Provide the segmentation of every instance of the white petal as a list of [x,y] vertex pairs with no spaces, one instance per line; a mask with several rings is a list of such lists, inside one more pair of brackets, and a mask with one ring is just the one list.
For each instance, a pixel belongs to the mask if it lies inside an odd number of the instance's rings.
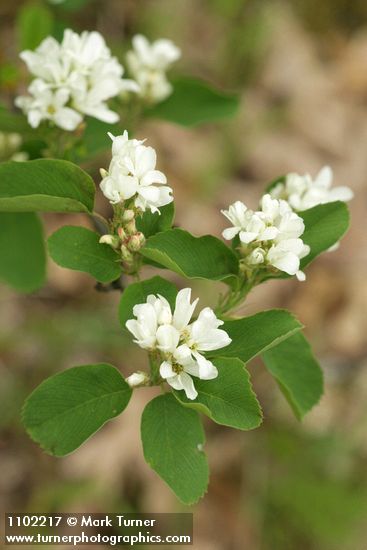
[[137,321],[138,320],[132,319],[130,320],[128,320],[125,324],[126,328],[131,332],[136,339],[139,339],[140,337],[139,325]]
[[184,372],[183,372],[178,375],[179,382],[181,383],[182,387],[183,388],[188,399],[193,400],[198,396],[198,392],[196,390],[192,379],[190,375]]
[[167,183],[167,179],[165,175],[160,171],[156,170],[150,170],[143,176],[140,182],[140,184],[144,186],[148,186],[154,184],[165,184]]
[[205,380],[215,379],[218,375],[218,371],[211,361],[207,360],[204,356],[197,352],[193,352],[193,356],[194,356],[198,364],[199,368],[199,378]]
[[245,243],[243,244],[248,244],[253,241],[258,237],[258,233],[256,232],[254,232],[240,231],[239,235],[241,242]]
[[53,119],[58,126],[66,130],[71,131],[75,130],[80,123],[81,123],[82,119],[81,115],[74,110],[70,108],[61,108],[54,114]]
[[296,272],[296,277],[298,280],[298,281],[302,282],[306,280],[306,276],[304,272],[300,270]]
[[230,228],[226,228],[222,233],[223,238],[227,240],[231,240],[239,233],[240,229],[239,227],[232,227]]
[[272,226],[265,228],[264,231],[261,232],[258,238],[260,241],[269,240],[275,239],[279,233],[279,231],[276,227]]
[[330,201],[330,202],[335,201],[344,201],[346,202],[350,200],[354,197],[354,193],[353,192],[349,187],[345,186],[340,186],[334,188],[330,190],[328,197]]
[[156,335],[158,345],[157,346],[159,349],[167,353],[173,353],[175,350],[178,344],[180,336],[179,332],[171,325],[161,325],[158,329]]
[[156,161],[156,154],[155,150],[151,147],[140,145],[136,147],[135,153],[136,175],[141,178],[148,172],[155,169]]
[[326,189],[330,188],[332,184],[333,174],[332,169],[328,166],[324,166],[317,175],[314,181],[314,184],[318,186],[322,187]]
[[82,105],[78,104],[78,109],[84,113],[97,119],[107,123],[113,124],[119,121],[119,115],[113,111],[107,108],[107,106],[103,104],[95,105]]
[[139,304],[133,308],[133,312],[138,318],[139,323],[145,327],[147,331],[149,331],[152,335],[156,333],[157,329],[157,322],[156,313],[154,307],[150,304]]
[[190,348],[185,344],[181,344],[183,345],[178,346],[176,350],[174,352],[174,356],[177,362],[178,363],[186,368],[186,364],[190,364],[192,361],[192,356]]
[[177,374],[173,371],[171,363],[167,361],[164,361],[160,366],[159,373],[160,371],[160,376],[165,379],[169,378],[177,376],[175,375]]
[[287,273],[294,276],[299,269],[300,262],[298,256],[291,252],[284,252],[283,254],[276,257],[272,258],[270,252],[270,250],[268,254],[268,259],[271,264],[278,269]]
[[180,331],[185,328],[188,324],[192,316],[199,299],[197,299],[190,305],[191,295],[191,288],[187,288],[179,291],[177,295],[176,300],[175,308],[173,318],[173,325],[176,329]]

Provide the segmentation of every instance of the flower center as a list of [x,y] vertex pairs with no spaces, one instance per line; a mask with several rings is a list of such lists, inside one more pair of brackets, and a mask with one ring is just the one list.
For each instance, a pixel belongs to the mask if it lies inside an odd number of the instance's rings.
[[172,366],[172,370],[177,374],[181,374],[179,373],[183,372],[184,368],[180,365],[177,363],[173,363]]

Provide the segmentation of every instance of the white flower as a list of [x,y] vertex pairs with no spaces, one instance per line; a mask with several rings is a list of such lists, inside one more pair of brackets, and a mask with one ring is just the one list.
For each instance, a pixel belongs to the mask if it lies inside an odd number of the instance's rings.
[[165,73],[175,61],[179,59],[181,53],[171,40],[161,39],[151,43],[142,35],[137,35],[133,37],[133,49],[127,53],[127,61],[130,72],[140,87],[140,95],[149,100],[155,102],[161,101],[170,95],[172,91],[172,86],[168,81]]
[[211,308],[204,308],[195,321],[190,324],[191,319],[198,300],[195,300],[191,305],[191,289],[187,288],[182,290],[177,295],[173,314],[167,300],[161,296],[149,295],[146,303],[135,306],[133,312],[137,319],[127,320],[126,327],[136,337],[135,342],[145,349],[158,352],[162,360],[159,371],[162,378],[175,389],[184,391],[189,399],[195,399],[197,395],[191,375],[206,380],[216,378],[218,374],[217,368],[202,354],[208,351],[219,349],[228,345],[232,341],[224,330],[219,328],[224,323],[217,318]]
[[153,212],[159,212],[159,208],[173,201],[172,189],[166,185],[167,181],[166,176],[160,171],[156,170],[156,152],[152,147],[144,146],[143,142],[135,139],[129,140],[126,130],[123,135],[115,137],[109,134],[113,141],[112,152],[113,156],[107,173],[101,182],[100,187],[104,195],[113,204],[135,197],[134,202],[135,206],[143,211],[149,209]]
[[[261,200],[261,211],[258,216],[264,215],[263,216],[264,223],[271,227],[273,231],[272,239],[276,238],[278,241],[280,240],[292,238],[297,238],[303,234],[305,228],[303,219],[292,211],[288,203],[283,200],[272,199],[270,195],[266,193]],[[257,240],[265,240],[260,238]]]
[[348,201],[352,199],[354,195],[351,189],[346,186],[340,186],[332,188],[333,173],[330,167],[324,166],[317,175],[313,181],[309,174],[301,175],[295,173],[291,173],[286,176],[285,183],[278,183],[270,192],[271,196],[278,199],[280,198],[286,200],[294,211],[302,211],[318,205],[336,201]]
[[[103,37],[97,32],[84,32],[80,35],[66,28],[61,44],[51,37],[46,38],[35,51],[22,51],[20,56],[27,66],[29,70],[36,78],[28,89],[30,96],[16,98],[16,105],[20,107],[28,117],[28,121],[33,127],[37,127],[42,120],[49,120],[63,129],[72,131],[83,119],[83,115],[88,115],[109,123],[118,122],[118,114],[108,108],[106,101],[120,94],[121,90],[139,91],[139,87],[135,82],[122,78],[123,68],[107,47]],[[56,101],[56,111],[64,109],[63,113],[52,116]]]
[[300,260],[310,252],[310,248],[300,238],[305,229],[303,220],[294,212],[286,201],[274,199],[268,194],[262,197],[259,211],[254,212],[248,209],[242,202],[238,201],[229,207],[228,211],[221,212],[233,223],[233,227],[225,229],[222,234],[226,240],[230,240],[238,234],[242,244],[241,251],[243,258],[240,263],[247,269],[260,269],[272,266],[291,275],[296,275],[299,280],[304,280],[306,276],[299,270]]
[[67,106],[70,98],[70,91],[66,88],[60,88],[54,91],[40,79],[35,79],[29,87],[30,96],[21,96],[16,99],[16,106],[22,108],[24,112],[27,112],[29,124],[34,128],[38,127],[42,120],[49,120],[53,122],[62,129],[69,131],[73,131],[79,125],[82,120],[82,116],[75,110]]
[[247,244],[256,240],[267,240],[273,238],[277,232],[273,227],[267,227],[262,215],[249,209],[240,201],[236,201],[233,205],[230,206],[228,211],[222,210],[221,212],[232,222],[233,227],[228,228],[223,231],[223,237],[227,240],[231,240],[238,234],[241,241],[242,242]]
[[151,350],[155,349],[157,342],[157,331],[159,326],[166,323],[170,323],[172,318],[170,306],[166,299],[164,297],[160,296],[149,295],[146,303],[135,305],[133,309],[134,316],[138,319],[127,320],[126,326],[131,333],[135,336],[135,342],[144,349]]
[[297,279],[301,281],[305,281],[305,276],[303,272],[299,270],[300,264],[300,259],[308,255],[311,248],[303,243],[302,239],[296,238],[291,239],[285,239],[271,246],[267,254],[266,258],[269,264],[284,272],[288,273],[290,275],[296,275]]

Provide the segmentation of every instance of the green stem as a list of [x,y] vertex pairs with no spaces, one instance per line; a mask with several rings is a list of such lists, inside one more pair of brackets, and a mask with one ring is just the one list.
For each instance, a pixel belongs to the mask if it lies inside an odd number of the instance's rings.
[[244,279],[239,279],[238,283],[237,288],[233,289],[231,288],[226,295],[221,303],[220,302],[215,311],[218,316],[222,316],[227,315],[234,309],[242,303],[245,299],[254,286],[259,282],[256,277],[256,272],[252,277]]
[[162,382],[159,371],[160,363],[158,356],[157,357],[157,352],[151,352],[150,354],[149,352],[150,374],[150,385],[152,386],[157,385],[161,385]]

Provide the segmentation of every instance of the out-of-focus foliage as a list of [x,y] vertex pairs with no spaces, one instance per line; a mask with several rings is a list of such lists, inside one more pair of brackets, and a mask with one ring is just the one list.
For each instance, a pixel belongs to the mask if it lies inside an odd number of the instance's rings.
[[[141,31],[153,38],[163,36],[178,40],[187,57],[181,61],[183,71],[241,92],[244,101],[238,119],[224,126],[185,131],[170,125],[149,121],[152,138],[165,154],[169,175],[184,202],[176,220],[194,233],[222,230],[223,220],[212,212],[227,205],[230,199],[249,197],[253,207],[269,176],[289,170],[317,171],[324,162],[336,164],[339,182],[355,185],[360,197],[353,203],[352,234],[335,254],[325,255],[318,266],[313,266],[302,290],[289,281],[281,282],[272,307],[294,306],[301,320],[313,325],[310,335],[326,373],[327,395],[310,419],[301,425],[293,424],[268,374],[259,364],[250,368],[255,387],[262,387],[265,418],[261,431],[237,435],[214,425],[209,432],[214,444],[206,449],[212,461],[211,494],[194,511],[197,521],[195,548],[271,550],[364,550],[366,537],[365,521],[367,494],[365,429],[367,420],[364,322],[366,301],[363,229],[365,194],[366,71],[365,58],[367,17],[366,2],[341,0],[280,2],[241,0],[109,2],[93,1],[74,11],[67,10],[80,2],[70,0],[58,5],[44,2],[58,20],[54,30],[59,39],[66,23],[76,30],[100,28],[108,33],[114,51],[124,52],[132,35]],[[44,510],[89,509],[120,512],[152,509],[158,497],[164,510],[175,508],[168,494],[148,476],[139,456],[131,451],[136,420],[144,406],[144,398],[131,402],[124,424],[115,421],[75,455],[54,463],[27,440],[19,423],[19,411],[25,396],[43,379],[71,365],[105,360],[120,366],[126,375],[132,362],[142,361],[142,354],[131,347],[111,309],[116,306],[120,294],[109,293],[108,306],[91,300],[92,286],[80,273],[60,271],[52,264],[47,289],[34,296],[17,298],[5,287],[1,287],[0,346],[0,418],[2,431],[1,488],[6,510]],[[18,3],[2,2],[0,6],[2,45],[0,61],[0,81],[6,105],[11,106],[11,95],[28,83],[18,59],[14,23]],[[270,298],[265,284],[244,313],[249,314]],[[194,282],[210,304],[214,299],[210,283]],[[110,147],[109,138],[96,132],[98,152]],[[60,223],[55,215],[47,215],[47,232],[52,233]],[[209,209],[196,200],[204,196],[211,203]],[[96,171],[107,163],[87,163]],[[123,445],[122,432],[128,435],[131,446]],[[74,217],[67,217],[66,223],[76,223]],[[328,60],[323,56],[326,41]]]

